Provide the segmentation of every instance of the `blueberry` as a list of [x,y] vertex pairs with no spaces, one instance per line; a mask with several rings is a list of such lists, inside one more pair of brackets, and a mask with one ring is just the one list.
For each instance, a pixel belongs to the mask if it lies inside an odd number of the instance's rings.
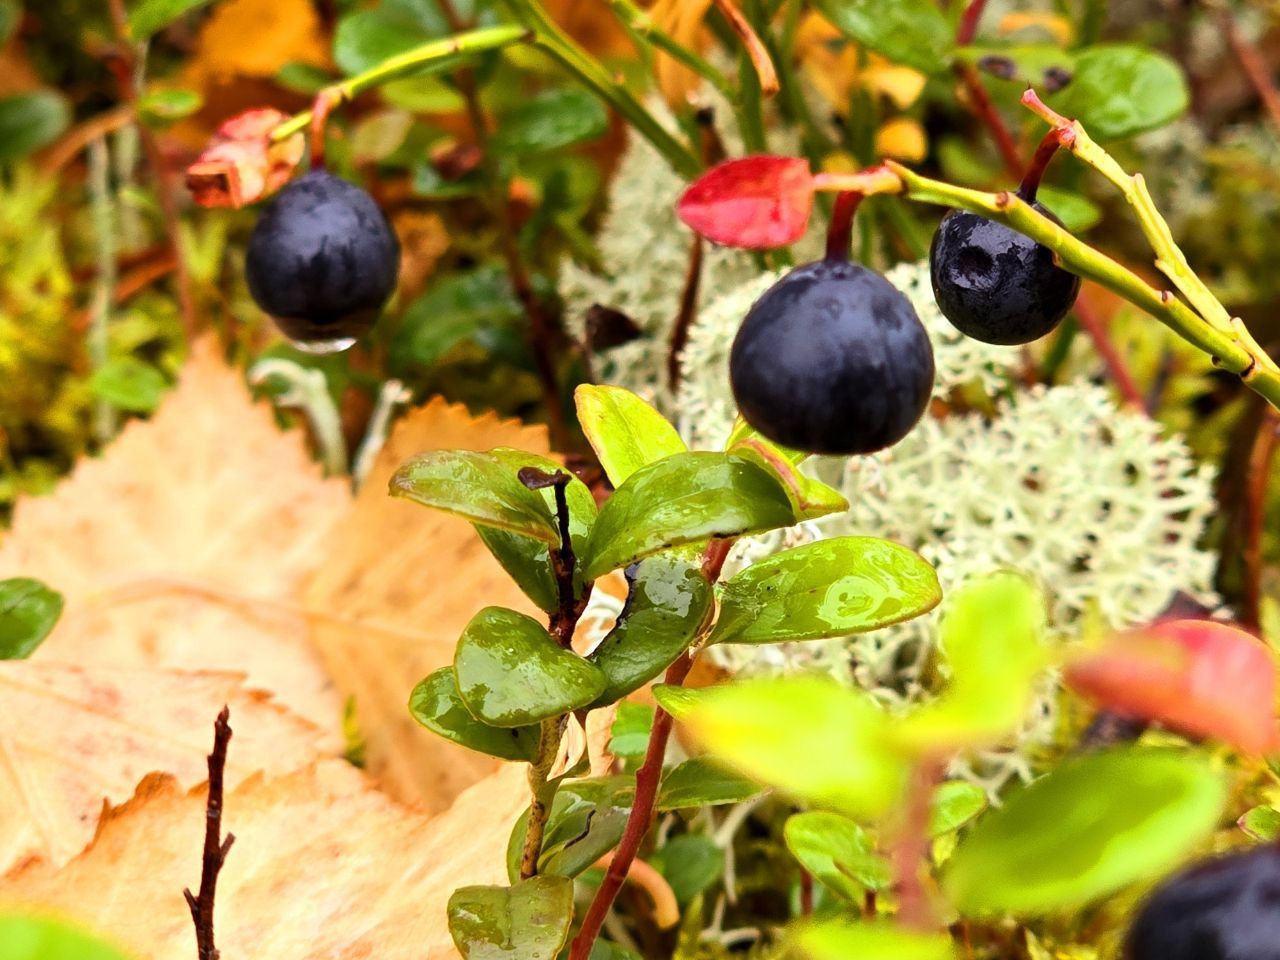
[[247,280],[252,297],[290,339],[304,343],[358,338],[369,330],[396,286],[399,267],[399,243],[385,216],[368,192],[323,170],[312,170],[286,187],[257,222],[249,242],[246,265]]
[[928,404],[935,374],[931,343],[909,300],[882,276],[859,265],[833,258],[800,266],[778,281],[752,305],[735,339],[730,356],[730,376],[735,399],[744,418],[763,435],[785,446],[823,454],[863,454],[883,449],[901,440],[921,418]]
[[1202,863],[1175,876],[1158,889],[1141,908],[1129,932],[1127,947],[1128,960],[1280,960],[1280,849],[1270,844]]
[[[944,217],[933,239],[930,255],[932,285],[940,310],[956,328],[969,337],[992,344],[1009,345],[1029,343],[1051,332],[1074,304],[1080,285],[1079,278],[1055,265],[1051,250],[1010,228],[967,211],[956,210]],[[1057,218],[1035,201],[1030,206],[1057,222]]]

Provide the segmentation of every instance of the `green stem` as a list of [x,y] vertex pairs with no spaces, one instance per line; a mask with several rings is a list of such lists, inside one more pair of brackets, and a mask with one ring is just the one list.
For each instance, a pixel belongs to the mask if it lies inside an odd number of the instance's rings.
[[[496,50],[518,43],[532,42],[535,38],[528,28],[516,26],[499,26],[474,30],[426,43],[390,58],[376,66],[338,83],[331,88],[344,100],[349,100],[373,88],[411,74],[431,64],[458,56]],[[306,129],[311,122],[311,111],[307,110],[292,117],[272,130],[272,139],[278,141]]]
[[681,44],[654,23],[649,14],[628,0],[606,0],[615,15],[634,38],[665,53],[703,78],[724,96],[732,101],[736,93],[732,83],[724,73],[694,51]]
[[537,754],[529,769],[528,778],[531,794],[531,801],[521,860],[521,879],[527,879],[536,875],[546,827],[557,788],[555,781],[549,779],[550,772],[554,765],[559,748],[564,716],[542,720]]

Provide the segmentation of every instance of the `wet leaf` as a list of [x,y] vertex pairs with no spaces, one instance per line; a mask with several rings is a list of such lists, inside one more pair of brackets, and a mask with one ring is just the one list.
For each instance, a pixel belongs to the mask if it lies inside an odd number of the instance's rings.
[[1194,756],[1129,748],[1071,758],[1038,781],[1006,798],[1004,806],[985,815],[961,842],[949,864],[943,885],[954,903],[965,913],[1005,912],[1032,914],[1076,907],[1169,869],[1215,828],[1227,794],[1219,776]]
[[[621,838],[634,800],[635,784],[631,776],[613,776],[568,781],[562,784],[556,794],[546,828],[542,853],[539,859],[539,874],[574,878],[592,867],[599,858],[615,848]],[[514,825],[508,842],[507,855],[508,875],[514,880],[518,875],[528,813],[527,809]]]
[[1073,81],[1059,94],[1048,99],[1055,110],[1079,120],[1095,139],[1114,139],[1127,137],[1165,125],[1180,116],[1187,108],[1190,100],[1187,84],[1181,68],[1164,54],[1139,46],[1098,44],[1077,55]]
[[454,664],[459,693],[466,706],[476,718],[494,727],[521,727],[580,708],[594,701],[606,683],[602,672],[572,651],[559,646],[542,625],[529,616],[499,607],[488,607],[478,613],[467,627],[458,643]]
[[31,655],[53,629],[62,613],[63,596],[35,579],[18,577],[0,580],[0,660],[21,660]]
[[804,520],[810,520],[847,510],[850,506],[847,500],[838,490],[801,472],[798,465],[808,454],[783,448],[754,433],[739,435],[736,429],[725,449],[754,460],[774,474],[780,480],[792,501],[797,517]]
[[636,471],[620,486],[600,511],[584,563],[584,574],[589,580],[670,547],[712,539],[761,532],[795,523],[795,515],[789,500],[778,481],[755,463],[738,456],[720,453],[690,452],[671,456]]
[[549,152],[566,148],[601,137],[608,130],[608,114],[601,102],[594,94],[577,87],[544,91],[520,102],[514,109],[504,114],[492,139],[493,149],[517,155]]
[[845,920],[831,920],[823,922],[809,922],[800,927],[793,937],[806,960],[883,960],[955,960],[957,953],[948,935],[915,933],[884,923],[858,923]]
[[916,617],[935,607],[942,597],[935,570],[915,552],[899,544],[868,537],[841,537],[792,548],[750,565],[725,583],[720,598],[720,614],[709,643],[769,643],[818,639],[862,633]]
[[738,803],[756,797],[763,789],[756,783],[732,772],[704,757],[696,757],[678,764],[663,776],[657,800],[657,809],[664,812],[677,809]]
[[616,387],[584,384],[575,389],[575,397],[579,421],[601,464],[614,487],[620,486],[637,470],[670,455],[684,452],[688,449],[672,425],[655,409],[631,391]]
[[472,886],[459,889],[450,897],[448,908],[450,932],[462,956],[468,960],[553,960],[567,940],[573,915],[573,883],[562,877],[537,876],[509,887],[491,886]]
[[410,698],[409,709],[418,723],[448,740],[473,750],[506,760],[532,762],[537,752],[539,733],[538,726],[506,728],[492,727],[474,718],[462,701],[458,692],[453,667],[442,667],[415,686]]
[[926,73],[939,73],[948,66],[953,39],[953,30],[939,7],[928,0],[820,0],[816,5],[819,12],[847,36],[893,62],[911,67]]
[[813,204],[813,185],[808,163],[805,159],[773,156],[753,156],[724,162],[713,168],[689,186],[678,202],[677,211],[682,222],[707,239],[727,246],[753,249],[770,249],[794,243],[805,235]]

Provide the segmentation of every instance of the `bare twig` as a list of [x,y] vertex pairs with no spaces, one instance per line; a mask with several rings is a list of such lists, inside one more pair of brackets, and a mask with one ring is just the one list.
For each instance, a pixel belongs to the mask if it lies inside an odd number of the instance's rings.
[[1105,323],[1088,301],[1078,297],[1073,309],[1080,326],[1091,339],[1109,375],[1115,384],[1125,404],[1143,412],[1149,412],[1146,401],[1133,378],[1122,356],[1108,335]]
[[1245,625],[1256,629],[1260,627],[1262,618],[1263,535],[1266,516],[1267,494],[1280,433],[1280,415],[1274,407],[1269,406],[1263,409],[1262,419],[1250,454],[1246,496],[1244,561],[1245,573],[1243,616]]
[[1273,124],[1280,130],[1280,94],[1268,66],[1254,45],[1243,35],[1227,7],[1223,6],[1217,10],[1218,21],[1226,38],[1249,81],[1258,94]]
[[221,835],[221,823],[224,795],[224,776],[228,746],[232,733],[229,723],[229,708],[224,706],[215,723],[215,737],[213,751],[208,757],[209,776],[202,872],[199,894],[194,897],[189,888],[183,891],[195,926],[198,954],[198,960],[220,960],[214,939],[214,909],[217,879],[235,838],[233,834]]

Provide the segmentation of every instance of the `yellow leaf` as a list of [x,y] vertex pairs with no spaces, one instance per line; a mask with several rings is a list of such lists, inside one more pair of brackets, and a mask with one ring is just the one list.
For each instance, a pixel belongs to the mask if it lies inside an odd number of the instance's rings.
[[1050,35],[1060,46],[1069,47],[1074,40],[1074,29],[1071,21],[1061,15],[1045,11],[1017,11],[1003,15],[996,28],[1001,35],[1007,35],[1026,30],[1039,30]]
[[899,109],[905,109],[918,99],[924,88],[927,79],[924,74],[910,68],[894,64],[873,53],[868,67],[864,72],[864,83],[872,92],[886,97]]
[[[648,14],[656,25],[683,46],[699,51],[707,47],[703,20],[713,0],[656,0]],[[659,53],[656,59],[656,73],[659,90],[668,103],[677,108],[683,106],[702,81],[695,72],[679,63],[664,53]]]
[[875,95],[886,97],[897,109],[904,109],[914,103],[923,90],[927,79],[924,74],[910,68],[895,64],[875,53],[867,52],[865,66],[861,65],[858,46],[845,38],[836,27],[814,11],[804,17],[797,31],[796,54],[808,79],[834,109],[848,110],[851,92],[856,88],[863,88]]
[[241,77],[272,77],[284,65],[297,62],[318,65],[328,64],[328,53],[323,30],[314,5],[308,0],[227,0],[214,6],[211,16],[200,31],[188,70],[188,81],[203,90],[204,84],[200,80],[221,83]]
[[881,126],[875,137],[875,147],[877,155],[907,162],[919,162],[925,158],[927,151],[927,142],[924,128],[916,120],[906,117],[899,117],[890,120]]

